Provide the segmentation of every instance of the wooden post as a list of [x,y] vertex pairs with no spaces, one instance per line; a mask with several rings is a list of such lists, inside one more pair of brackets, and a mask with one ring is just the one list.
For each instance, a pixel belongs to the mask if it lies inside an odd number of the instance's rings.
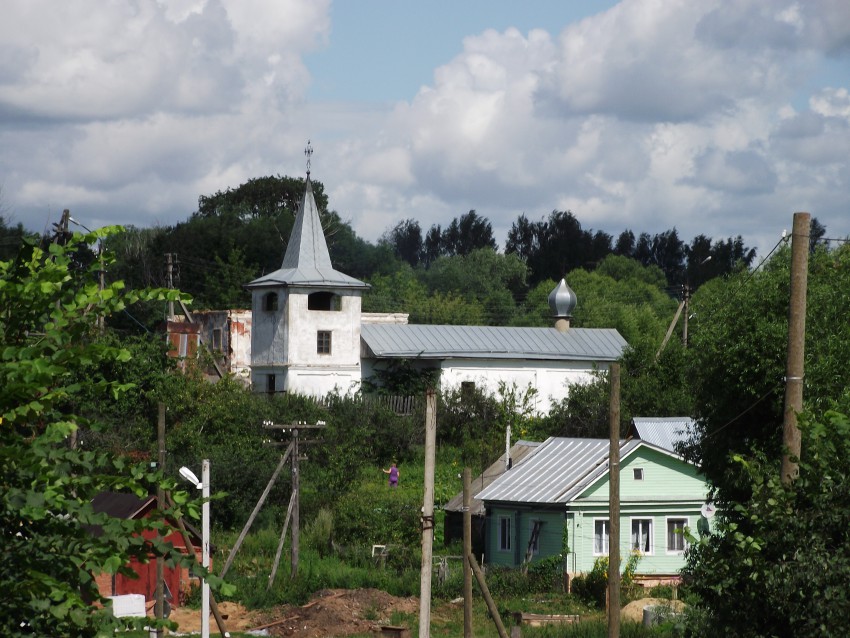
[[429,388],[426,392],[425,455],[424,478],[424,490],[422,524],[422,556],[420,586],[419,638],[430,638],[431,579],[434,518],[433,514],[434,500],[435,455],[436,435],[436,394],[434,388]]
[[293,502],[292,513],[291,559],[291,578],[293,579],[297,576],[299,559],[300,517],[300,486],[299,449],[299,431],[296,427],[293,432],[292,477]]
[[264,504],[280,472],[288,460],[293,448],[291,442],[279,463],[266,487],[239,536],[236,542],[230,552],[220,575],[223,578],[229,569],[251,526],[257,515]]
[[612,363],[609,372],[611,384],[610,395],[609,422],[609,530],[608,601],[608,638],[618,638],[620,622],[620,521],[619,467],[620,455],[619,439],[620,405],[620,363]]
[[[471,491],[471,468],[465,467],[463,471],[463,550],[464,556],[472,555],[471,528]],[[463,564],[464,604],[464,638],[472,638],[472,569],[468,561],[464,559]]]
[[291,495],[286,515],[284,525],[279,540],[271,572],[268,581],[267,590],[271,590],[271,588],[275,579],[281,556],[287,531],[293,511],[296,498],[296,493],[293,491]]
[[783,429],[783,453],[781,467],[781,479],[784,484],[789,484],[798,476],[799,470],[798,463],[801,453],[801,437],[797,422],[797,414],[802,411],[803,394],[804,355],[807,280],[810,227],[810,214],[805,212],[796,212],[793,218],[791,276],[786,373],[786,384]]
[[[165,615],[164,604],[164,589],[163,585],[164,575],[164,562],[162,556],[157,556],[156,561],[155,611],[156,620],[163,620]],[[166,406],[161,401],[158,405],[158,425],[157,429],[158,451],[158,469],[161,474],[165,469],[165,416]],[[165,510],[165,492],[160,482],[157,487],[157,508],[161,511]],[[157,638],[161,638],[165,635],[162,626],[157,626],[156,632]],[[161,533],[157,532],[158,539],[162,540]]]
[[472,569],[493,620],[500,638],[509,638],[500,616],[498,609],[493,600],[483,574],[474,557],[471,552],[466,555],[466,561]]

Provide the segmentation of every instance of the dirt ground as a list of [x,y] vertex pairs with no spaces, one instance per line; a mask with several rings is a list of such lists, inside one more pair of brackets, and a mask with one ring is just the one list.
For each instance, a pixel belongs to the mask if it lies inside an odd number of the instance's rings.
[[[259,611],[248,611],[236,603],[224,602],[219,607],[228,631],[247,631],[251,629],[266,628],[269,635],[303,638],[337,637],[377,631],[380,626],[389,624],[393,612],[416,614],[419,610],[419,598],[399,598],[377,589],[360,589],[356,590],[324,590],[316,593],[308,603],[302,606],[287,605]],[[178,608],[172,611],[170,618],[179,624],[178,633],[200,632],[200,615],[198,610]],[[212,616],[210,622],[211,631],[217,633],[217,627]]]

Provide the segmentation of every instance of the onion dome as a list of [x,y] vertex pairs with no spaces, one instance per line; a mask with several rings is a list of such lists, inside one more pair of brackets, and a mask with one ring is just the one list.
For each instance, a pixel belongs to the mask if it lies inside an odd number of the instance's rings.
[[566,283],[563,277],[559,283],[548,296],[548,302],[552,312],[552,316],[556,318],[570,318],[577,303],[577,298],[575,293]]

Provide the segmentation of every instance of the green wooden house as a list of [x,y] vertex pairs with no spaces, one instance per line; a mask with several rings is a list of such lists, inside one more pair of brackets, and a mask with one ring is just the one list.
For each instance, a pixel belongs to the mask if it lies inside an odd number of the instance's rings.
[[[513,566],[564,553],[568,573],[588,572],[598,557],[607,555],[609,544],[609,442],[603,439],[549,438],[523,464],[508,471],[474,497],[484,501],[486,512],[485,560],[488,564]],[[683,567],[686,542],[682,532],[685,527],[695,530],[700,526],[701,509],[707,497],[707,486],[695,466],[685,461],[672,450],[643,440],[629,439],[620,442],[620,555],[626,558],[632,550],[641,554],[637,574],[657,577],[674,575]]]

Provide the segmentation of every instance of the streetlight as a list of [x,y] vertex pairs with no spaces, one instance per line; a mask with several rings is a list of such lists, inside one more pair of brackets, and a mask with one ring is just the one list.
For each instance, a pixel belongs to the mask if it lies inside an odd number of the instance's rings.
[[[198,480],[197,476],[187,467],[181,467],[179,473],[181,477],[202,491],[203,502],[202,507],[202,566],[208,571],[210,566],[210,507],[209,501],[210,491],[210,461],[205,458],[202,462],[202,480]],[[209,616],[210,612],[210,596],[209,585],[206,578],[202,578],[202,607],[201,630],[202,638],[209,638],[210,634]]]

